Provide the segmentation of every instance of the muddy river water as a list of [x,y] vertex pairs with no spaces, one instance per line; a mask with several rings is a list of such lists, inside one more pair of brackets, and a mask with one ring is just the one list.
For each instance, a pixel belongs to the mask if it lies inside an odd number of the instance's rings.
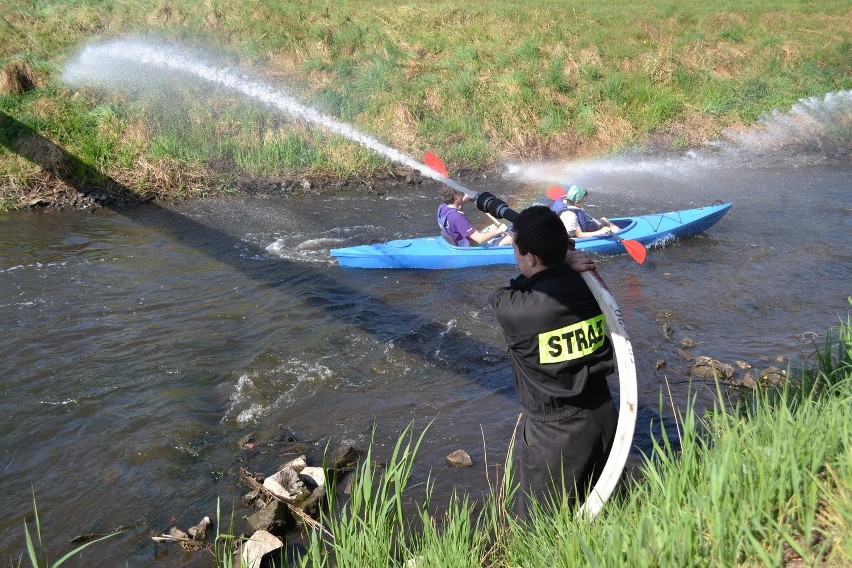
[[[124,535],[87,549],[79,565],[210,565],[210,559],[155,548],[149,536],[167,529],[173,516],[183,528],[215,514],[216,498],[240,508],[239,466],[268,472],[285,459],[287,435],[316,448],[347,442],[365,449],[374,427],[377,457],[386,459],[399,432],[413,421],[418,430],[431,423],[417,461],[415,484],[432,472],[438,494],[455,488],[477,494],[487,491],[486,467],[495,472],[504,456],[519,411],[503,339],[486,302],[487,294],[516,274],[510,266],[441,271],[341,269],[327,252],[333,247],[434,233],[438,186],[428,181],[391,187],[380,195],[343,189],[332,195],[235,196],[165,208],[156,206],[59,213],[31,212],[0,214],[0,533],[3,550],[15,557],[24,551],[23,521],[31,512],[34,491],[47,546],[54,559],[71,548],[72,537],[132,525]],[[633,154],[572,164],[507,165],[502,172],[460,181],[475,191],[489,190],[516,208],[543,202],[547,183],[569,179],[590,189],[592,214],[610,216],[677,210],[722,201],[735,204],[728,214],[706,233],[650,250],[643,266],[626,256],[596,257],[599,270],[625,313],[636,357],[641,407],[632,459],[648,448],[659,421],[671,419],[666,382],[679,409],[694,395],[700,406],[713,404],[713,386],[688,376],[689,365],[675,350],[685,338],[695,343],[691,353],[764,367],[785,366],[824,342],[826,331],[847,317],[852,286],[852,171],[845,147],[767,147],[759,140],[740,139],[725,147],[670,155]],[[447,469],[443,458],[461,447],[473,457],[473,469]],[[239,442],[250,433],[266,443],[250,450]],[[469,216],[479,225],[487,220],[470,206]]]

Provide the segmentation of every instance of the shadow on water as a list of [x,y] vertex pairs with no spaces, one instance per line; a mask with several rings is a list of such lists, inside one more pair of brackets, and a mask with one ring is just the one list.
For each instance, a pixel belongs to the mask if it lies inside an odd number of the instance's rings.
[[[177,240],[190,245],[210,256],[239,270],[254,280],[274,289],[286,287],[288,282],[284,276],[288,271],[281,267],[290,267],[295,263],[285,259],[271,259],[259,270],[257,264],[244,259],[255,257],[268,257],[266,250],[151,202],[144,203],[144,207],[156,213],[151,215],[130,217],[126,214],[132,208],[107,202],[103,206],[130,219],[135,223],[143,223],[171,235]],[[8,149],[37,165],[83,195],[101,193],[103,187],[115,188],[125,196],[133,196],[133,191],[43,136],[31,127],[0,111],[0,143]],[[366,318],[357,326],[364,332],[375,335],[378,321],[393,320],[409,326],[416,332],[427,331],[435,323],[412,312],[403,310],[382,301],[358,288],[352,288],[342,279],[332,279],[320,272],[300,263],[299,267],[300,278],[310,278],[331,297],[340,298],[340,302],[323,302],[319,295],[314,295],[309,301],[323,303],[336,320],[344,319],[347,323],[357,321],[359,316]],[[480,352],[486,347],[467,336],[451,329],[442,331],[445,338],[457,343],[460,352]],[[481,373],[468,372],[464,378],[474,383],[483,384]],[[424,352],[415,345],[408,345],[404,349],[420,355]],[[502,390],[507,385],[502,381],[498,384],[486,384],[483,386]],[[357,309],[357,313],[345,314],[347,307]],[[243,253],[227,253],[239,250]]]
[[[251,279],[270,288],[286,290],[290,278],[309,279],[324,294],[314,294],[305,301],[327,312],[329,319],[342,320],[370,335],[375,335],[381,321],[394,321],[413,330],[412,336],[434,335],[434,322],[386,303],[360,289],[351,288],[343,279],[334,279],[301,263],[297,271],[289,270],[294,262],[284,259],[271,260],[260,266],[245,259],[267,255],[264,249],[202,224],[190,218],[153,203],[143,205],[155,214],[128,217],[129,208],[107,204],[107,208],[132,220],[170,235],[176,240],[193,247],[216,260],[229,265],[243,273]],[[101,180],[104,186],[111,187],[128,196],[134,193],[116,180],[106,175],[46,138],[29,126],[0,111],[0,143],[8,149],[34,163],[83,195],[98,192],[101,188],[90,185],[92,180]],[[460,365],[455,369],[467,380],[489,389],[505,392],[508,377],[499,377],[466,370],[468,366]],[[442,331],[444,338],[456,344],[462,352],[480,352],[486,348],[469,337],[451,329]],[[428,348],[415,341],[406,345],[403,338],[395,337],[395,344],[408,352],[421,356],[426,355]],[[29,143],[21,143],[23,138]]]
[[[148,203],[143,206],[157,213],[152,215],[128,217],[135,223],[142,223],[171,235],[177,240],[237,269],[253,280],[274,289],[286,289],[293,262],[285,259],[269,260],[259,269],[257,263],[251,263],[244,258],[267,256],[265,250],[156,204]],[[413,336],[433,335],[434,322],[417,314],[386,303],[360,289],[352,288],[342,279],[334,279],[301,263],[298,268],[299,280],[309,278],[324,294],[314,294],[308,301],[332,313],[335,320],[342,320],[373,336],[381,321],[393,320],[413,330]],[[49,140],[27,125],[0,111],[0,145],[36,164],[82,194],[90,194],[100,189],[85,183],[90,180],[102,180],[106,186],[117,188],[126,195],[133,195],[129,189]],[[468,370],[468,365],[456,365],[456,369],[466,380],[497,391],[506,392],[508,377],[490,377],[477,370]],[[444,340],[453,342],[461,353],[479,353],[489,348],[466,335],[450,329],[442,331]],[[423,356],[429,351],[415,342],[407,345],[395,336],[395,343],[410,353]],[[113,211],[127,217],[128,207],[104,205]],[[21,144],[22,139],[36,139],[39,144]],[[326,296],[341,300],[332,302],[325,300]]]

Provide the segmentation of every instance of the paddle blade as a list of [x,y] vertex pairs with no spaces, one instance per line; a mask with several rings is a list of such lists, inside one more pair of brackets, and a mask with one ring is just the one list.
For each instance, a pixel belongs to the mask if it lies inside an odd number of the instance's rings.
[[641,264],[645,262],[647,251],[645,248],[640,242],[633,240],[629,240],[619,239],[620,243],[624,246],[629,255],[638,263]]
[[566,191],[558,185],[553,185],[549,187],[546,193],[547,197],[552,200],[555,201],[565,195],[566,195]]
[[429,150],[424,155],[424,161],[427,166],[438,173],[445,177],[449,178],[448,172],[444,164],[440,158]]

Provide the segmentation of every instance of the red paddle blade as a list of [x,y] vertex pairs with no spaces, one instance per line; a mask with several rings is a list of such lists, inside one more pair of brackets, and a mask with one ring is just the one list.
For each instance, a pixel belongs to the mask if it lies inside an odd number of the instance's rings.
[[448,178],[449,176],[448,172],[444,164],[439,157],[430,151],[426,151],[424,155],[424,161],[427,166],[437,172],[443,176]]
[[563,188],[558,185],[553,185],[549,187],[546,193],[547,197],[552,200],[555,201],[566,194],[566,192]]
[[643,245],[639,242],[634,240],[629,240],[619,239],[619,241],[625,248],[628,253],[637,263],[642,264],[646,260],[647,251]]

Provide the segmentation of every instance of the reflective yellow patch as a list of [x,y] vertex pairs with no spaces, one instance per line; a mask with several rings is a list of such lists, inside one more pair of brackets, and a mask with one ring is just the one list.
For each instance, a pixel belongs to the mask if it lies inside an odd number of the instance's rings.
[[539,358],[541,364],[560,363],[580,358],[593,353],[603,345],[605,334],[605,318],[603,314],[593,318],[561,328],[539,334]]

